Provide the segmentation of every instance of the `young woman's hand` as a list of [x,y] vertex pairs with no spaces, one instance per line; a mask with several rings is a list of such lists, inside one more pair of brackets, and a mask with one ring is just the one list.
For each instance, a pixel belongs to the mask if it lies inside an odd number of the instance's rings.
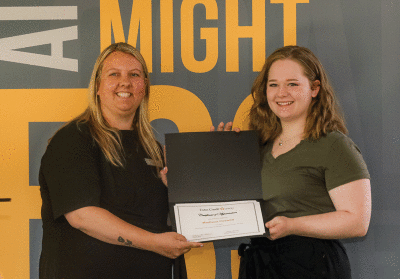
[[292,222],[292,220],[293,219],[282,216],[277,216],[265,224],[265,227],[269,230],[269,234],[268,238],[271,240],[275,240],[289,235],[293,234]]
[[[225,126],[223,122],[221,122],[217,127],[217,131],[232,131],[232,130],[236,132],[240,132],[240,129],[237,127],[236,127],[232,129],[233,123],[234,122],[228,122]],[[215,127],[213,126],[211,126],[210,129],[210,131],[215,131]]]

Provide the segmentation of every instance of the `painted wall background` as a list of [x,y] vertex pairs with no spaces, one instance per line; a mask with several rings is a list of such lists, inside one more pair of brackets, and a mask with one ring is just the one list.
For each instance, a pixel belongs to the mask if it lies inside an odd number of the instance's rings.
[[[67,0],[15,0],[0,2],[0,198],[12,198],[11,202],[0,203],[0,279],[38,278],[38,264],[41,246],[40,197],[38,183],[38,170],[47,140],[61,124],[81,112],[87,105],[86,90],[94,62],[102,48],[115,41],[127,41],[141,50],[151,70],[152,98],[151,113],[152,123],[162,143],[165,132],[207,131],[210,125],[235,119],[235,124],[243,128],[246,122],[242,116],[251,104],[249,96],[252,83],[267,56],[275,49],[284,45],[297,44],[308,47],[320,58],[329,75],[344,110],[351,137],[361,149],[371,174],[373,206],[371,225],[366,238],[344,240],[351,262],[354,278],[400,278],[400,185],[400,67],[400,2],[391,0],[173,0],[105,0],[89,1]],[[240,243],[248,239],[234,239],[207,244],[205,249],[193,251],[186,255],[189,277],[194,278],[235,278],[238,258],[235,251]]]

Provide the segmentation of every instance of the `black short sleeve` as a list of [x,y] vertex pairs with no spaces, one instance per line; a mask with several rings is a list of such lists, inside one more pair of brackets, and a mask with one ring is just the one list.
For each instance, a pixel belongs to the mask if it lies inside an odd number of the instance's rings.
[[41,191],[48,191],[50,201],[54,219],[74,210],[88,206],[99,206],[100,200],[100,187],[99,182],[100,178],[98,168],[100,150],[94,143],[91,137],[87,126],[83,126],[78,129],[77,124],[73,122],[58,131],[52,139],[48,146],[41,163],[40,178],[42,187]]

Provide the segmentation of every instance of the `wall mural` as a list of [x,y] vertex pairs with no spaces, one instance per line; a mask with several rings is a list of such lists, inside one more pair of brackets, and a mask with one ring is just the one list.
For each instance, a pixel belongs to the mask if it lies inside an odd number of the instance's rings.
[[[250,89],[267,56],[275,49],[284,45],[298,44],[310,48],[320,59],[327,70],[345,113],[350,136],[361,149],[371,174],[373,209],[371,224],[367,236],[361,239],[344,241],[350,258],[354,278],[400,278],[400,250],[400,210],[398,182],[400,178],[400,111],[397,105],[400,101],[400,3],[391,0],[369,1],[325,0],[108,0],[89,1],[67,0],[17,0],[0,2],[0,200],[0,279],[38,278],[38,266],[41,247],[41,201],[38,184],[38,169],[49,137],[64,123],[83,111],[87,104],[86,90],[94,62],[101,50],[114,42],[125,41],[139,48],[149,66],[151,86],[150,116],[159,141],[164,144],[164,134],[171,132],[207,131],[211,125],[234,120],[234,125],[247,130],[247,113],[252,103]],[[203,249],[193,250],[185,255],[189,278],[237,278],[238,266],[237,246],[250,240],[241,238],[207,243]]]

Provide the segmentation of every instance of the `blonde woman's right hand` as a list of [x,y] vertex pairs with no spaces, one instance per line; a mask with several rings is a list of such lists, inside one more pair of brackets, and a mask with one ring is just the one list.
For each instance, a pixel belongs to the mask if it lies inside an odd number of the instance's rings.
[[186,241],[188,240],[182,235],[175,232],[167,232],[165,233],[155,234],[154,245],[153,251],[164,256],[169,258],[174,259],[185,253],[189,252],[192,248],[196,248],[203,247],[202,243]]

